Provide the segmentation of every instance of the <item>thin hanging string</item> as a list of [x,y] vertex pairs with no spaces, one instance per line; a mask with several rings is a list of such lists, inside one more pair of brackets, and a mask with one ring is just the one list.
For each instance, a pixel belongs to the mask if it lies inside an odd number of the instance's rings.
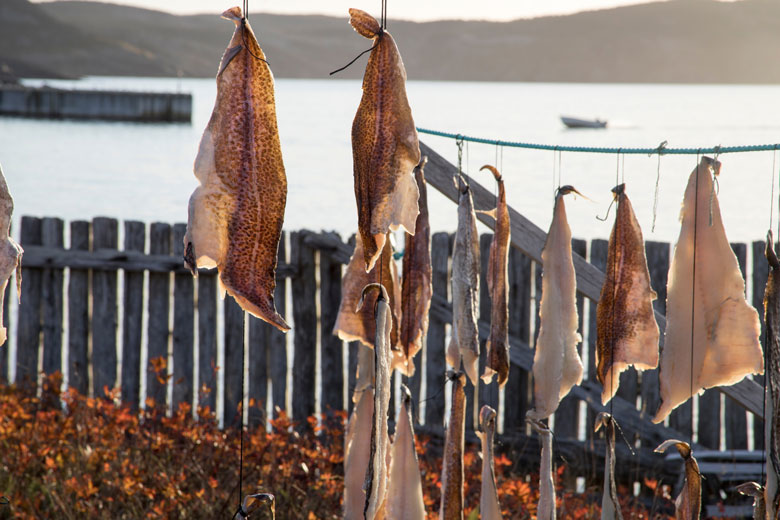
[[363,51],[345,65],[337,69],[330,72],[329,77],[346,69],[356,62],[359,58],[375,49],[380,43],[382,34],[387,27],[387,0],[382,0],[381,3],[380,30],[375,43],[370,48]]
[[[660,171],[661,157],[667,144],[667,140],[661,142],[656,151],[657,155],[657,175],[656,179],[655,188],[653,208],[653,218],[652,223],[651,232],[654,232],[656,223],[658,203],[659,193],[660,175]],[[652,153],[647,155],[652,156]]]
[[243,16],[241,20],[241,29],[243,46],[251,56],[260,61],[262,61],[267,64],[269,64],[268,61],[258,56],[252,52],[247,43],[246,34],[247,30],[247,26],[249,14],[249,4],[248,0],[243,0]]
[[381,23],[380,27],[384,30],[388,29],[387,28],[387,0],[382,0],[381,5]]
[[556,151],[553,151],[552,172],[552,185],[553,189],[552,192],[554,197],[554,201],[557,197],[557,193],[556,178]]
[[241,371],[241,382],[240,401],[238,406],[239,411],[240,444],[239,467],[239,479],[238,488],[239,492],[238,499],[238,508],[231,518],[236,518],[239,514],[243,517],[248,517],[245,513],[243,499],[243,464],[244,442],[243,430],[244,428],[244,388],[245,380],[244,376],[245,366],[245,342],[243,338],[243,332],[245,329],[245,320],[246,312],[242,312],[242,328]]
[[[767,391],[772,372],[769,368],[771,360],[770,354],[769,335],[768,327],[764,326],[764,359],[765,375],[763,381],[762,421],[762,430],[766,431],[765,427],[766,423],[766,411]],[[773,210],[775,202],[774,197],[775,178],[776,156],[776,151],[773,152],[772,173],[772,178],[770,194],[770,216],[769,223],[770,237],[773,224]],[[762,455],[762,461],[761,478],[760,482],[764,482],[767,463],[769,459],[769,447],[770,443],[765,437],[764,442],[764,449]],[[774,237],[767,246],[774,249]],[[778,229],[780,232],[780,221],[779,219]],[[766,314],[764,318],[766,322]]]
[[694,342],[695,320],[695,286],[697,247],[698,213],[698,197],[699,175],[699,155],[697,152],[696,159],[696,165],[695,170],[696,174],[695,181],[695,185],[694,220],[693,252],[692,271],[691,304],[691,339],[690,368],[690,399],[693,399],[694,355]]
[[562,154],[559,150],[558,153],[558,188],[560,188],[562,184],[561,183],[561,174],[562,176],[561,169]]

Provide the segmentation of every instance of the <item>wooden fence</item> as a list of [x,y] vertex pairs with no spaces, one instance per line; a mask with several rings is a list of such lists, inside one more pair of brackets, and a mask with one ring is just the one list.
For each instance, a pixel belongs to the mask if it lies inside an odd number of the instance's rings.
[[[256,426],[277,406],[288,411],[296,421],[327,410],[350,410],[359,345],[344,343],[331,334],[340,301],[343,266],[349,259],[353,247],[335,233],[286,232],[280,248],[276,299],[279,310],[295,326],[288,336],[243,312],[230,296],[220,303],[215,271],[204,271],[194,280],[181,261],[185,224],[123,222],[108,218],[71,222],[66,230],[62,219],[22,217],[20,235],[24,253],[21,303],[16,314],[5,312],[11,345],[0,349],[0,379],[34,387],[42,375],[60,371],[69,385],[86,394],[103,395],[104,388],[120,387],[123,402],[132,407],[142,406],[148,397],[171,408],[184,402],[216,409],[227,427],[238,423],[237,405],[242,394],[265,406],[248,408],[248,422]],[[673,411],[666,427],[648,423],[658,404],[657,372],[624,372],[614,406],[615,415],[637,452],[635,465],[619,465],[619,474],[641,482],[640,468],[664,471],[663,460],[650,452],[667,435],[693,439],[699,447],[738,449],[764,446],[760,419],[749,419],[745,409],[713,389]],[[538,460],[538,443],[527,431],[523,416],[531,405],[532,381],[529,372],[541,290],[541,266],[513,247],[510,254],[510,331],[513,364],[505,391],[481,383],[467,392],[470,411],[487,402],[499,410],[502,442],[531,461]],[[416,374],[406,382],[418,404],[419,429],[440,433],[444,417],[445,347],[452,310],[448,298],[452,234],[434,233],[432,243],[434,297],[426,346],[418,357]],[[595,411],[600,410],[600,386],[595,380],[595,303],[579,296],[578,304],[584,340],[580,348],[587,367],[586,379],[562,402],[554,420],[557,449],[577,475],[598,475],[604,447],[591,433]],[[763,315],[761,302],[767,275],[762,242],[732,245],[743,271],[752,264],[748,285],[753,304]],[[648,241],[647,250],[653,288],[657,291],[656,310],[664,313],[670,244]],[[490,305],[485,280],[490,234],[480,236],[482,259],[480,334],[483,354],[489,326]],[[573,249],[603,271],[606,261],[607,241],[573,241]],[[246,342],[246,385],[242,393],[241,352]],[[16,304],[10,289],[4,302],[12,308]],[[9,350],[15,352],[15,364],[9,367]],[[618,454],[631,455],[623,442]],[[751,421],[753,440],[748,442]]]

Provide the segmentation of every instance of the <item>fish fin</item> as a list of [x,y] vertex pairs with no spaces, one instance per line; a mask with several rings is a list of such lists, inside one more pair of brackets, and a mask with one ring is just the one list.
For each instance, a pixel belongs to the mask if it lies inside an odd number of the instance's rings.
[[483,374],[481,378],[484,384],[488,384],[492,381],[493,377],[497,372],[491,368],[487,366],[486,365]]
[[495,208],[491,210],[475,210],[475,213],[487,215],[495,220],[497,220],[497,208]]
[[219,76],[222,74],[229,64],[238,54],[244,47],[240,44],[233,47],[226,49],[221,61],[219,70],[217,76]]
[[227,10],[222,13],[221,17],[225,19],[231,20],[237,23],[240,23],[243,17],[242,11],[240,7],[236,6]]
[[351,8],[349,10],[350,18],[349,22],[357,33],[367,38],[372,39],[379,35],[382,31],[381,27],[376,19],[366,12],[359,9]]

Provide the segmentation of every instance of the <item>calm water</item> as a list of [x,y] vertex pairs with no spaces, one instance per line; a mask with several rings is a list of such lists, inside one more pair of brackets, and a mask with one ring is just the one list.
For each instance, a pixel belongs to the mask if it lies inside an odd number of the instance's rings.
[[[667,139],[671,148],[780,142],[780,86],[754,86],[480,83],[411,81],[407,89],[418,126],[491,138],[559,144],[653,147]],[[77,82],[49,82],[91,88],[113,88],[193,92],[194,99],[193,124],[150,124],[33,120],[0,117],[0,160],[16,202],[16,215],[60,216],[69,220],[103,215],[148,221],[185,221],[188,197],[197,184],[191,168],[202,131],[211,112],[216,89],[214,79],[166,79],[93,77]],[[277,81],[278,118],[289,185],[286,228],[334,229],[346,235],[356,228],[350,141],[351,121],[362,93],[358,80],[281,80]],[[761,239],[768,224],[773,152],[724,155],[719,193],[727,231],[732,241]],[[657,225],[654,233],[650,232],[657,165],[656,157],[628,156],[622,172],[647,239],[675,241],[678,230],[678,210],[686,180],[696,157],[664,157],[661,161]],[[595,202],[579,199],[567,205],[574,235],[585,238],[608,237],[610,224],[593,218],[606,211],[616,174],[616,156],[564,153],[561,160],[561,182],[574,185]],[[544,229],[551,218],[554,153],[506,148],[501,159],[510,203]],[[430,196],[433,230],[454,230],[456,207],[435,191]],[[495,146],[470,144],[463,158],[472,174],[489,186],[488,174],[476,172],[480,165],[497,161]],[[601,131],[566,131],[557,117],[562,114],[609,119],[611,128]],[[452,140],[421,135],[422,139],[454,163],[457,149]]]

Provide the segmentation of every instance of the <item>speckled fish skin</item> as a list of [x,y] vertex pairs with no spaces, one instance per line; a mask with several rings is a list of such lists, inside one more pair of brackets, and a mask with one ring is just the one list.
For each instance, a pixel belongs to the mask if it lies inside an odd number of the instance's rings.
[[368,273],[363,269],[362,252],[362,241],[357,235],[355,249],[342,279],[342,298],[334,327],[333,334],[345,341],[358,341],[372,349],[376,338],[376,324],[374,309],[375,294],[369,295],[370,300],[357,313],[355,310],[366,285],[379,282],[381,270],[382,282],[388,294],[392,311],[392,327],[390,339],[392,348],[400,352],[399,325],[401,318],[401,302],[399,296],[401,292],[396,264],[392,257],[392,247],[389,239],[383,251],[381,262]]
[[1,166],[0,168],[0,345],[5,344],[7,337],[7,330],[3,325],[4,321],[3,312],[5,290],[12,274],[16,273],[17,296],[21,298],[22,273],[21,273],[23,249],[10,235],[11,220],[14,207],[13,199],[10,193]]
[[754,511],[753,516],[754,520],[768,520],[767,511],[766,512],[764,493],[764,487],[755,482],[748,482],[737,486],[736,490],[743,495],[754,497]]
[[594,431],[597,431],[603,426],[605,430],[606,442],[606,448],[604,478],[602,502],[602,509],[601,520],[621,520],[623,519],[617,494],[615,479],[615,431],[616,423],[614,418],[608,413],[602,412],[597,416]]
[[451,340],[446,353],[447,362],[455,370],[459,370],[462,361],[463,368],[474,386],[478,384],[478,364],[480,347],[478,336],[480,256],[476,219],[471,192],[463,176],[458,176],[457,184],[459,189],[458,224],[453,247],[451,283],[452,293],[452,319]]
[[290,327],[276,311],[273,298],[276,281],[277,252],[282,230],[286,201],[287,185],[276,121],[273,76],[248,22],[242,25],[240,8],[234,7],[224,12],[222,16],[235,22],[236,29],[221,62],[217,80],[217,96],[213,112],[202,138],[194,166],[194,172],[200,184],[190,197],[188,228],[184,239],[185,263],[196,276],[198,267],[218,268],[220,283],[244,310],[286,332]]
[[406,74],[399,51],[390,33],[381,29],[379,23],[367,13],[358,9],[350,9],[350,23],[359,34],[373,41],[373,49],[369,56],[362,87],[363,95],[352,126],[353,163],[359,230],[364,246],[365,270],[370,271],[384,246],[387,232],[402,228],[408,233],[413,234],[418,211],[418,190],[412,170],[421,160],[417,133],[405,91]]
[[765,437],[768,441],[769,453],[765,491],[765,502],[767,513],[767,518],[776,519],[780,510],[780,358],[780,262],[774,250],[772,232],[768,231],[765,253],[770,268],[764,298],[764,313],[767,339],[766,356],[768,364],[766,368],[766,385],[767,389],[765,397],[766,417],[764,428]]
[[675,501],[676,515],[676,520],[697,520],[700,518],[701,506],[701,476],[699,470],[698,464],[689,445],[685,442],[677,440],[667,440],[658,447],[654,452],[663,453],[671,446],[675,446],[684,461],[685,467],[685,480],[680,494]]
[[419,214],[416,221],[414,235],[406,235],[402,272],[401,308],[402,312],[400,341],[404,356],[403,362],[399,369],[407,377],[413,376],[415,371],[414,357],[422,348],[423,339],[427,333],[430,307],[432,296],[432,272],[430,242],[430,228],[427,204],[427,190],[424,175],[424,167],[428,157],[424,157],[415,169],[415,177],[420,195],[419,200]]
[[539,501],[537,507],[537,520],[555,520],[557,515],[556,510],[556,501],[555,488],[553,476],[552,457],[552,432],[543,422],[526,418],[534,430],[539,434],[542,446],[541,451],[539,477]]
[[385,517],[385,509],[388,477],[387,456],[389,441],[387,421],[391,388],[391,372],[392,354],[390,346],[390,331],[392,324],[388,293],[379,282],[365,285],[357,310],[368,304],[371,293],[378,293],[375,298],[376,336],[374,349],[375,357],[375,378],[374,409],[369,458],[364,487],[366,494],[363,513],[366,520],[378,520]]
[[563,196],[575,190],[568,185],[559,190],[556,199],[553,218],[542,253],[543,268],[542,293],[540,308],[540,331],[537,339],[533,365],[534,387],[534,409],[527,411],[527,417],[536,421],[545,419],[555,412],[561,399],[567,395],[571,388],[582,381],[583,366],[576,348],[581,339],[578,329],[578,314],[576,306],[576,287],[571,245],[571,231],[568,224]]
[[[652,422],[659,423],[675,408],[703,389],[735,384],[749,374],[763,374],[763,355],[759,341],[760,325],[757,311],[745,301],[745,284],[735,255],[726,236],[719,207],[718,196],[713,189],[713,172],[717,175],[720,170],[720,163],[705,156],[689,178],[681,211],[681,229],[669,270],[665,341],[660,353],[659,376],[661,405]],[[694,236],[696,241],[694,280]]]
[[416,451],[412,415],[412,398],[407,386],[401,385],[402,398],[402,406],[398,419],[395,436],[392,446],[392,453],[389,474],[387,496],[387,515],[389,519],[410,520],[425,520],[425,511],[419,465]]
[[494,438],[496,427],[496,411],[488,405],[483,405],[480,411],[479,419],[481,431],[475,432],[481,441],[482,453],[482,462],[480,506],[481,520],[502,520],[502,515],[497,493],[494,465]]
[[439,515],[439,520],[464,520],[464,474],[463,459],[466,403],[465,390],[466,378],[462,373],[449,371],[448,378],[452,383],[452,396],[449,420],[446,431],[444,451],[442,462],[441,497]]
[[496,219],[494,234],[491,242],[488,265],[487,282],[488,289],[491,300],[491,322],[490,335],[486,343],[487,354],[485,368],[482,378],[487,385],[496,373],[498,377],[498,383],[501,388],[506,384],[510,368],[508,329],[508,268],[509,246],[511,237],[510,220],[506,199],[505,186],[501,175],[495,167],[486,164],[481,170],[487,169],[492,172],[498,184],[497,207],[489,213]]
[[642,233],[629,199],[625,192],[625,185],[621,184],[613,189],[618,206],[616,219],[610,236],[605,280],[597,307],[597,376],[603,387],[601,403],[606,404],[616,393],[619,382],[620,373],[632,365],[638,370],[654,369],[658,363],[658,347],[660,334],[651,303],[657,296],[651,287]]

